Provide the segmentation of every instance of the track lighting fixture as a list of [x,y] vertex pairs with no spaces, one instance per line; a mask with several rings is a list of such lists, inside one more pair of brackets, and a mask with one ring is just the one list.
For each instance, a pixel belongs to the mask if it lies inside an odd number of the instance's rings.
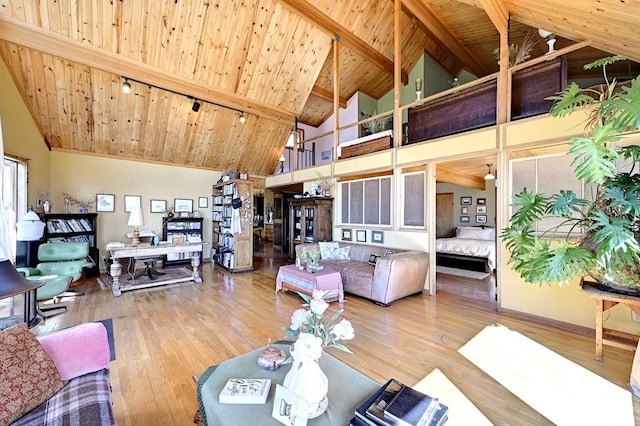
[[492,164],[487,164],[488,170],[488,174],[483,178],[486,180],[493,180],[495,179],[495,175],[492,174],[491,171]]
[[241,112],[239,117],[239,121],[243,124],[246,122],[246,118],[244,114],[244,112]]
[[194,102],[192,106],[192,111],[194,112],[198,112],[200,108],[201,104],[197,101],[199,100],[194,100]]
[[131,86],[127,79],[125,77],[125,80],[122,85],[122,89],[121,87],[123,93],[128,94],[131,92]]

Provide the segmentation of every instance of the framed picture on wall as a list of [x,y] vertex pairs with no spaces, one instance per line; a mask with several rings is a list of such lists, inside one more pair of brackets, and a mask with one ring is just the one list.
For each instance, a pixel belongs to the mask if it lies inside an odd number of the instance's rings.
[[342,240],[346,241],[350,241],[352,240],[351,229],[342,229]]
[[486,205],[480,205],[476,206],[476,213],[479,214],[485,214],[487,213],[487,209]]
[[469,213],[468,207],[464,206],[462,207],[461,208],[461,214],[464,215],[468,215]]
[[472,197],[468,196],[462,196],[464,197],[460,197],[460,204],[463,205],[471,205],[472,203]]
[[357,230],[356,233],[356,241],[359,242],[366,242],[366,231],[364,230]]
[[153,213],[164,213],[166,210],[166,204],[167,204],[166,200],[157,200],[154,199],[150,200],[150,212]]
[[208,198],[206,197],[199,197],[198,200],[198,207],[201,208],[207,208],[208,206]]
[[137,195],[126,195],[124,196],[125,206],[125,212],[131,212],[134,207],[141,207],[141,196]]
[[487,223],[487,216],[485,215],[476,215],[476,223]]
[[174,211],[177,213],[192,213],[193,211],[193,200],[191,199],[185,199],[175,198],[174,201]]
[[486,205],[486,198],[477,198],[477,205]]
[[466,222],[466,223],[470,222],[470,217],[468,216],[460,216],[460,222]]
[[96,212],[115,212],[115,194],[96,194]]
[[384,235],[383,231],[372,231],[372,242],[375,243],[383,243],[383,235]]

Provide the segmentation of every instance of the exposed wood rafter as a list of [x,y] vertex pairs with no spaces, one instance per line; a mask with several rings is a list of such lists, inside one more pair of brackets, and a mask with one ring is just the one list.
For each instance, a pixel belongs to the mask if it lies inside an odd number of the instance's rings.
[[[343,46],[362,56],[378,66],[393,75],[394,62],[383,55],[361,39],[356,36],[349,30],[330,18],[305,0],[278,0],[293,11],[300,14],[315,25],[332,36],[338,35]],[[401,80],[404,84],[408,84],[408,71],[402,70]]]
[[508,25],[509,13],[504,5],[501,0],[479,0],[480,3],[495,27],[501,35],[508,33]]
[[[318,86],[314,86],[310,94],[331,102],[333,102],[333,92],[322,88]],[[339,104],[341,108],[346,108],[347,101],[344,96],[340,96],[339,100]]]
[[168,89],[175,92],[182,93],[210,102],[226,106],[278,122],[289,125],[294,121],[295,113],[285,112],[252,101],[244,97],[229,93],[221,92],[193,81],[177,77],[176,75],[117,54],[94,47],[6,16],[0,14],[0,39],[1,39],[111,73],[124,76],[156,86]]
[[467,187],[480,189],[484,190],[486,182],[483,178],[462,173],[454,169],[446,167],[447,166],[437,165],[436,180],[438,182],[449,183]]

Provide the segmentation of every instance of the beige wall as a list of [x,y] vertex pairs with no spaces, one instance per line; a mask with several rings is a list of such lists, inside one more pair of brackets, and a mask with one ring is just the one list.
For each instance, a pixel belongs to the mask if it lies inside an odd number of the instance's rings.
[[[211,242],[211,201],[212,185],[216,183],[222,173],[210,171],[122,160],[54,151],[51,158],[51,180],[56,188],[53,212],[64,212],[62,192],[66,192],[80,199],[95,199],[97,193],[115,194],[115,213],[100,213],[98,217],[98,246],[103,253],[106,242],[114,241],[127,241],[126,234],[132,230],[127,224],[129,214],[124,212],[124,195],[141,195],[145,226],[141,228],[161,234],[163,213],[150,213],[150,199],[167,200],[167,206],[171,206],[176,198],[193,199],[194,210],[199,211],[204,219],[204,241]],[[208,197],[208,208],[198,208],[198,197]],[[208,243],[202,256],[208,258],[211,247]],[[77,207],[71,207],[70,212],[78,211]],[[89,211],[95,211],[95,205]]]
[[3,61],[0,59],[0,118],[2,125],[4,148],[5,153],[14,155],[28,160],[28,204],[36,207],[36,201],[44,189],[48,189],[50,185],[50,154],[42,136],[39,131],[19,93]]

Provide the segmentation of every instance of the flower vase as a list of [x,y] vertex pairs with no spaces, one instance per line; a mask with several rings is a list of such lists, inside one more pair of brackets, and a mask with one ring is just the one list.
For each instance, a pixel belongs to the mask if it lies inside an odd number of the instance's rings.
[[293,358],[293,362],[290,370],[286,375],[283,382],[283,386],[305,400],[309,405],[309,413],[308,418],[311,419],[319,416],[325,412],[328,406],[327,391],[328,393],[328,379],[319,366],[318,359],[322,352],[321,348],[317,359],[296,355],[295,342],[291,349],[291,354]]

